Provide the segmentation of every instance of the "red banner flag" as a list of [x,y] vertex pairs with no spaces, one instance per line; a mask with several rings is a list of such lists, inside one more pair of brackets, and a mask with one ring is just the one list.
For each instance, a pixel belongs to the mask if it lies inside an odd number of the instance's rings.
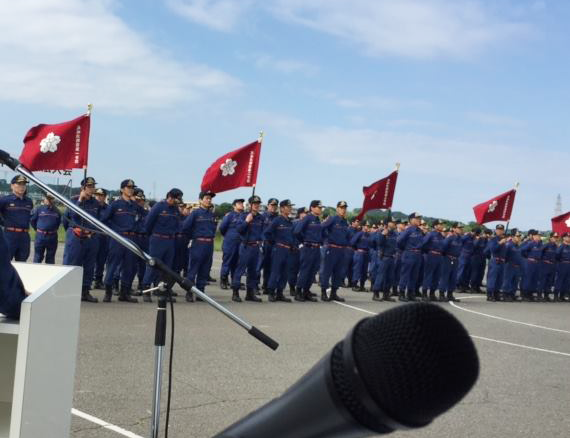
[[363,187],[364,200],[362,209],[357,217],[360,221],[367,211],[386,208],[391,208],[393,201],[396,184],[398,175],[398,171],[396,170],[388,176],[375,182],[371,185],[367,187]]
[[552,231],[557,233],[561,235],[567,232],[570,232],[570,212],[566,213],[558,216],[551,219],[552,227]]
[[40,124],[30,129],[24,139],[24,147],[19,159],[21,163],[31,171],[45,171],[64,170],[87,167],[90,124],[90,116],[86,114],[70,121],[52,125]]
[[258,140],[252,143],[224,155],[215,161],[207,170],[203,178],[201,186],[202,191],[209,190],[215,193],[218,193],[240,187],[250,187],[255,185],[257,178],[261,146],[261,142]]
[[473,207],[474,212],[477,223],[481,225],[488,222],[499,221],[509,221],[511,216],[516,193],[516,189],[513,189],[487,201]]

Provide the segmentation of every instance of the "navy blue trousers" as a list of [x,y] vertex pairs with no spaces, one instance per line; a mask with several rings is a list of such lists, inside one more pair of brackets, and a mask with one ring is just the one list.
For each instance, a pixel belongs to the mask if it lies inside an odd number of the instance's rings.
[[458,273],[458,262],[457,258],[452,257],[448,256],[443,256],[441,264],[441,275],[439,287],[440,292],[445,293],[452,293],[455,289],[457,285]]
[[353,258],[353,267],[352,284],[355,285],[359,282],[363,286],[366,280],[368,271],[369,255],[368,251],[359,250],[355,250]]
[[257,271],[257,267],[260,256],[260,249],[258,245],[248,245],[241,243],[239,251],[239,261],[236,269],[235,276],[232,277],[232,289],[239,289],[242,275],[247,274],[247,278],[246,285],[248,289],[254,289],[257,285],[258,280]]
[[555,292],[561,297],[562,297],[568,294],[570,287],[570,263],[566,262],[559,262],[557,268],[557,273],[555,283]]
[[92,282],[99,242],[96,236],[89,238],[78,238],[73,232],[72,228],[68,228],[66,235],[66,240],[64,248],[63,265],[83,266],[82,289],[90,289],[91,283]]
[[526,292],[530,293],[534,293],[539,291],[540,268],[541,262],[537,261],[527,260],[525,272],[524,277],[524,281],[522,285],[522,289]]
[[438,289],[442,268],[442,261],[443,257],[439,254],[428,253],[424,257],[424,274],[423,278],[422,287],[425,291],[429,290],[434,291]]
[[106,235],[98,234],[92,238],[98,239],[98,248],[96,258],[94,273],[94,280],[102,282],[106,263],[108,254],[109,239]]
[[548,294],[552,292],[552,287],[554,286],[554,282],[556,273],[556,267],[555,263],[549,263],[544,261],[541,263],[540,276],[540,285],[541,289],[544,294]]
[[37,232],[34,245],[34,256],[33,263],[42,263],[45,255],[45,264],[55,264],[55,255],[57,250],[58,242],[58,238],[57,233],[53,234],[44,234]]
[[222,258],[222,264],[220,274],[221,278],[228,278],[230,275],[233,280],[239,260],[239,255],[240,241],[238,240],[227,241],[227,239],[224,239],[222,250],[223,253]]
[[283,290],[287,284],[288,274],[288,263],[291,252],[289,248],[282,247],[276,244],[273,247],[271,258],[271,273],[268,281],[267,288],[274,290]]
[[31,245],[30,236],[28,232],[17,232],[5,230],[4,234],[9,247],[10,255],[10,260],[25,262],[28,258],[30,253]]
[[[170,239],[163,238],[156,236],[151,236],[149,240],[149,255],[163,261],[167,266],[172,267],[174,262],[175,250],[175,242],[174,238]],[[147,265],[145,271],[143,282],[144,287],[146,288],[153,284],[158,283],[159,272],[154,268]]]
[[206,242],[194,239],[190,249],[190,257],[187,278],[195,283],[197,288],[204,292],[208,282],[209,274],[212,263],[214,246],[212,242]]
[[483,275],[485,267],[485,257],[481,254],[474,254],[471,258],[470,279],[469,284],[472,289],[476,289],[480,288]]
[[309,291],[313,280],[320,266],[320,247],[313,247],[303,246],[300,251],[300,265],[299,274],[297,282],[297,287],[302,289],[304,291]]
[[458,278],[457,283],[462,287],[469,287],[469,284],[471,272],[471,262],[472,254],[461,254],[459,258],[458,271],[457,276]]
[[294,288],[296,287],[300,266],[300,252],[298,248],[294,248],[291,252],[289,259],[288,266],[288,283],[290,287]]
[[324,267],[320,278],[321,288],[328,289],[330,280],[333,289],[338,289],[342,284],[346,274],[345,270],[346,264],[346,248],[337,248],[329,246],[326,251],[324,257]]
[[375,278],[371,289],[375,292],[389,292],[394,282],[395,268],[395,260],[393,256],[391,257],[383,257],[379,258],[377,270],[377,274]]
[[422,258],[421,254],[418,252],[414,252],[406,250],[403,253],[401,257],[401,267],[399,285],[400,291],[404,291],[406,290],[410,293],[414,293],[418,279],[419,271]]
[[502,289],[503,294],[515,296],[517,291],[520,279],[521,273],[521,267],[518,265],[514,265],[510,263],[506,263],[504,266]]
[[492,296],[499,293],[503,282],[504,264],[503,262],[497,262],[493,257],[489,263],[489,267],[487,277],[487,296]]
[[120,271],[120,278],[121,286],[130,290],[136,271],[137,256],[125,247],[117,242],[112,238],[109,243],[109,249],[104,282],[105,286],[112,286],[114,280]]

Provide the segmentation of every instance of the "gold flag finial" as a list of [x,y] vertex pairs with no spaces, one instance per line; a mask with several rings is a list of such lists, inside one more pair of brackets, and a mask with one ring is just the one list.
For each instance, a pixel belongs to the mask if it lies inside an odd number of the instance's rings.
[[397,162],[395,166],[396,166],[396,171],[399,171],[400,165],[401,164]]
[[87,115],[91,115],[92,110],[93,106],[93,104],[89,103],[87,106]]
[[260,142],[260,144],[263,140],[264,135],[264,131],[262,129],[259,133],[258,142]]

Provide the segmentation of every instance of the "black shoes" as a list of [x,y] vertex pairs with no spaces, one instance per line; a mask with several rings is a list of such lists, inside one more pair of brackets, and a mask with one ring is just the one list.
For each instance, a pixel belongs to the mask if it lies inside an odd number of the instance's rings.
[[98,299],[90,294],[90,290],[86,288],[82,290],[81,299],[81,301],[94,303],[98,303]]
[[112,286],[105,286],[105,295],[103,299],[103,302],[111,302],[112,300],[113,290]]
[[195,301],[194,298],[194,294],[191,292],[187,292],[185,297],[185,301],[191,303]]
[[262,299],[257,296],[256,295],[254,290],[250,288],[248,288],[246,292],[246,294],[245,301],[260,302],[262,302]]
[[221,289],[225,290],[229,289],[229,285],[228,278],[226,277],[222,277],[220,280],[220,285]]
[[336,289],[332,289],[329,301],[345,302],[345,299],[337,295],[337,291]]
[[232,301],[237,302],[242,302],[242,300],[239,295],[239,288],[234,288],[233,290],[232,297]]

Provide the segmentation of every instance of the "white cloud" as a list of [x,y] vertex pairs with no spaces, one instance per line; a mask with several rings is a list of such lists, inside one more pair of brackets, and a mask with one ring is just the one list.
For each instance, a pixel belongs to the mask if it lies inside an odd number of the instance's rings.
[[0,11],[0,95],[0,100],[74,107],[92,102],[96,107],[120,112],[145,110],[165,107],[191,100],[208,97],[213,93],[227,93],[239,87],[239,82],[226,73],[198,64],[183,64],[163,54],[132,29],[113,12],[111,0],[22,0],[15,2],[0,2]]
[[275,10],[282,19],[342,38],[359,46],[369,55],[393,55],[417,58],[429,58],[443,56],[462,58],[468,57],[492,45],[525,33],[528,29],[524,23],[510,21],[497,16],[480,1],[458,0],[379,0],[375,1],[363,0],[355,0],[348,2],[341,0],[281,0]]
[[270,54],[256,53],[249,54],[237,53],[237,58],[243,61],[250,63],[260,70],[269,70],[284,74],[294,74],[298,73],[307,76],[315,76],[319,70],[317,66],[310,63],[295,59],[285,58],[279,58]]
[[229,31],[234,30],[241,18],[254,2],[252,0],[167,0],[167,5],[175,12],[189,20],[206,26],[219,31]]
[[480,112],[467,112],[467,118],[472,121],[483,124],[488,125],[501,127],[508,128],[521,128],[525,126],[525,123],[521,120],[512,117]]

